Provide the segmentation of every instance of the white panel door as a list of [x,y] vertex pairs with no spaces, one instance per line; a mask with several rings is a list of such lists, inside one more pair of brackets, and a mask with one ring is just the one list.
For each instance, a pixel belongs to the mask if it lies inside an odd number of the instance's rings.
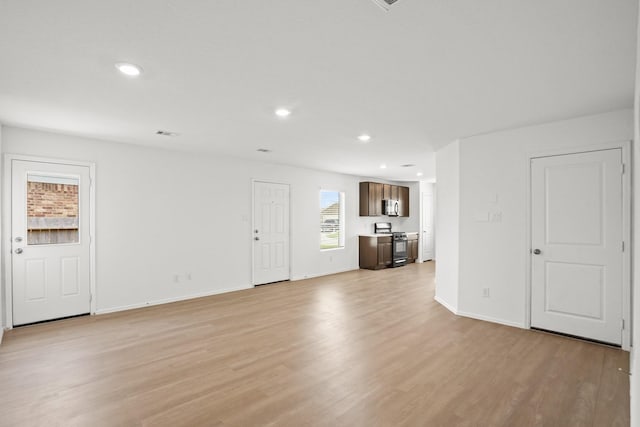
[[622,201],[622,154],[620,149],[590,152],[533,159],[531,164],[532,182],[532,260],[531,326],[619,345],[621,344],[623,250]]
[[289,185],[261,182],[254,182],[254,212],[253,245],[254,262],[253,271],[253,284],[257,285],[286,280],[290,279],[289,262]]
[[423,226],[422,235],[422,260],[426,261],[434,259],[434,247],[433,200],[433,194],[424,193],[423,195],[422,228]]
[[89,218],[90,173],[88,167],[83,166],[16,160],[12,160],[11,167],[12,178],[11,187],[11,241],[13,324],[18,325],[82,314],[90,313],[90,251]]

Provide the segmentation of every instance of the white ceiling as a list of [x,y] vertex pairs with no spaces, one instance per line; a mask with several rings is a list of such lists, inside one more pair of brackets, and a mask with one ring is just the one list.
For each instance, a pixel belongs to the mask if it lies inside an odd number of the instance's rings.
[[[434,176],[433,150],[454,139],[495,130],[629,107],[633,106],[637,0],[400,0],[386,13],[369,0],[56,0],[0,0],[0,123],[172,149],[212,152],[378,178],[414,180],[420,170],[428,180]],[[118,74],[113,63],[126,60],[140,65],[146,70],[140,79],[127,79]],[[276,119],[272,111],[281,105],[294,111],[287,120]],[[157,129],[179,132],[180,136],[171,138],[154,135]],[[361,144],[355,137],[365,131],[373,136],[369,144]],[[274,150],[266,154],[255,152],[259,147]],[[400,164],[417,164],[407,169]]]

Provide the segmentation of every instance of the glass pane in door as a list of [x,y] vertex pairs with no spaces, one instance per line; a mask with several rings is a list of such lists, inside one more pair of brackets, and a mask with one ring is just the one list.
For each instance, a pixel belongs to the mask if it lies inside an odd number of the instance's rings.
[[79,243],[79,200],[78,196],[79,178],[28,174],[27,179],[27,245],[65,244],[74,243]]

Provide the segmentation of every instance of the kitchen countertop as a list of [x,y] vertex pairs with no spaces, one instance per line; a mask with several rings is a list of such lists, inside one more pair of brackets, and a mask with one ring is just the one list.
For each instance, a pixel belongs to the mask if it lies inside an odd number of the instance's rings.
[[[366,237],[388,237],[392,236],[392,233],[372,233],[370,234],[359,234],[359,236]],[[418,235],[417,234],[419,233],[417,232],[405,232],[407,235],[412,234]]]

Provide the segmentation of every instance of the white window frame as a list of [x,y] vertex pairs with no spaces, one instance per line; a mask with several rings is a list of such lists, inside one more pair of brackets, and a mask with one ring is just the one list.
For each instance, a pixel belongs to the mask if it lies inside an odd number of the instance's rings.
[[345,203],[346,195],[344,191],[338,190],[324,189],[320,189],[319,193],[319,207],[320,213],[322,210],[322,193],[338,193],[339,197],[339,241],[337,247],[326,248],[322,248],[322,233],[320,230],[319,237],[319,247],[321,252],[322,251],[343,250],[345,247],[345,234],[346,230],[345,221]]

